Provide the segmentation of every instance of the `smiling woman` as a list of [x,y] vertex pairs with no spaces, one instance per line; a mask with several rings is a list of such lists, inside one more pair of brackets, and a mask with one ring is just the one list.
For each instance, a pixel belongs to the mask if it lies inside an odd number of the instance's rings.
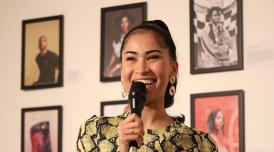
[[138,81],[142,82],[146,85],[147,99],[141,117],[139,117],[135,114],[125,113],[116,117],[100,117],[94,116],[88,120],[82,125],[77,142],[77,150],[82,152],[89,151],[112,151],[129,152],[129,141],[137,141],[138,145],[137,151],[194,151],[211,152],[218,151],[211,137],[205,133],[197,131],[184,125],[184,117],[171,117],[166,113],[165,108],[170,107],[174,102],[173,98],[175,93],[177,81],[178,65],[176,55],[176,48],[169,31],[165,23],[159,20],[147,21],[129,31],[122,42],[121,51],[121,78],[124,90],[127,95],[133,82]]

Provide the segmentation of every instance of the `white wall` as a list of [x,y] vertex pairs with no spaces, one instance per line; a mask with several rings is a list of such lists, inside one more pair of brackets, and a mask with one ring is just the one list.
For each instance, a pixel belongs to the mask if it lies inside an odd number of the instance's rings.
[[[20,151],[21,108],[54,105],[63,105],[64,110],[63,125],[63,152],[75,152],[75,142],[80,124],[93,114],[99,115],[100,101],[117,100],[122,98],[120,94],[121,86],[120,82],[108,83],[99,83],[100,46],[100,8],[109,6],[139,2],[139,0],[85,0],[79,1],[67,0],[51,1],[31,0],[0,0],[0,65],[1,69],[0,90],[0,143],[1,151],[10,152]],[[274,152],[274,123],[273,119],[274,113],[274,80],[274,16],[274,0],[244,0],[243,4],[244,28],[244,61],[245,67],[243,71],[238,71],[196,75],[190,75],[189,42],[189,0],[175,0],[171,1],[161,0],[148,0],[148,19],[161,19],[167,22],[170,28],[177,45],[180,68],[180,80],[175,104],[172,108],[172,114],[184,113],[186,117],[186,123],[190,125],[190,94],[193,93],[241,89],[245,90],[245,139],[247,152]],[[21,20],[63,14],[65,18],[64,33],[64,87],[59,88],[29,91],[20,91],[21,71]]]

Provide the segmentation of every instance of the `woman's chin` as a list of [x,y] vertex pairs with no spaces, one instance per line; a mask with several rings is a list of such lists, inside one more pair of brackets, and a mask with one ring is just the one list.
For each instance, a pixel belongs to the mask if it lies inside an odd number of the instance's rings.
[[162,100],[158,97],[160,96],[156,94],[147,94],[145,105],[150,107],[153,106],[153,108],[156,104],[158,106],[161,104],[159,102]]

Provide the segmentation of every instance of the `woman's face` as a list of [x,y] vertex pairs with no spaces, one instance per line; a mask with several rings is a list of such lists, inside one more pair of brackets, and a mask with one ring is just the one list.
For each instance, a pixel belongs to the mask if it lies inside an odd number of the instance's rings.
[[221,12],[219,11],[214,10],[212,13],[211,20],[212,18],[212,22],[216,24],[221,22]]
[[125,17],[122,17],[120,26],[121,26],[122,31],[126,34],[129,30],[129,26],[130,22],[129,24],[129,18],[127,16],[123,16]]
[[136,81],[140,81],[145,83],[147,91],[147,100],[146,104],[150,103],[150,102],[155,100],[159,101],[161,100],[163,101],[167,85],[170,77],[177,75],[178,63],[170,59],[169,53],[167,48],[160,44],[161,42],[157,38],[156,34],[151,31],[144,30],[138,33],[132,34],[128,39],[122,51],[122,59],[121,78],[123,82],[124,86],[124,90],[128,93],[130,89],[132,82]]
[[224,124],[223,113],[220,111],[219,110],[216,116],[214,121],[215,123],[215,128],[218,130],[222,130]]

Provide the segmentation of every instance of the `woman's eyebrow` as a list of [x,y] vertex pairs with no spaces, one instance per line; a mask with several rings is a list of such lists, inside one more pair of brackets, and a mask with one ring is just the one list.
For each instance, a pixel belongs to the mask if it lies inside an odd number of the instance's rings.
[[122,54],[137,54],[137,52],[135,51],[127,51]]
[[[157,52],[161,54],[162,52],[159,50],[149,50],[145,52],[146,55]],[[137,54],[137,52],[135,51],[126,51],[122,54]]]
[[146,54],[150,54],[155,52],[162,53],[160,50],[149,50],[144,53]]

